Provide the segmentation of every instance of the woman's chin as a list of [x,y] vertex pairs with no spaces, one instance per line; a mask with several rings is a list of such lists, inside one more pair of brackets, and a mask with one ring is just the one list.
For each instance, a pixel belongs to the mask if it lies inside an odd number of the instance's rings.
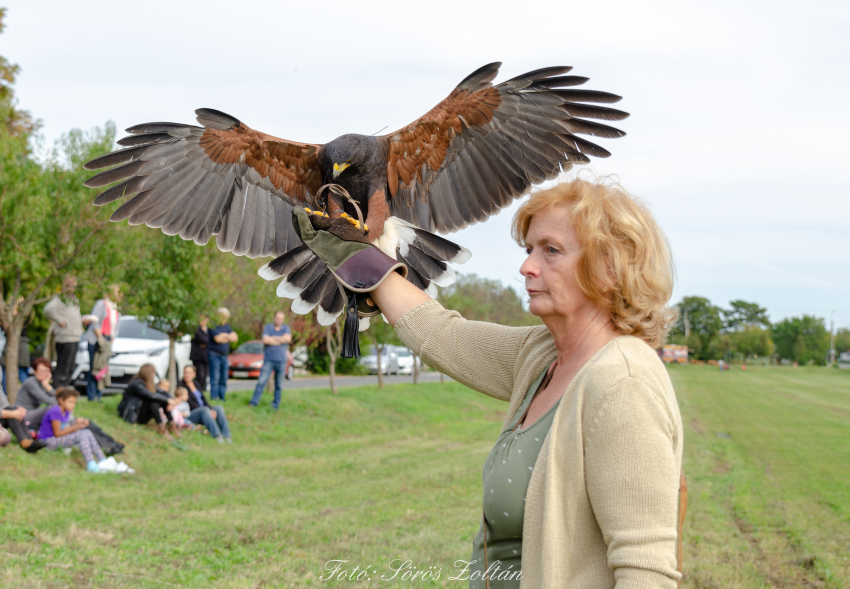
[[551,305],[547,304],[543,301],[535,299],[531,299],[529,302],[529,308],[528,306],[529,313],[537,317],[541,317],[547,314],[551,311]]

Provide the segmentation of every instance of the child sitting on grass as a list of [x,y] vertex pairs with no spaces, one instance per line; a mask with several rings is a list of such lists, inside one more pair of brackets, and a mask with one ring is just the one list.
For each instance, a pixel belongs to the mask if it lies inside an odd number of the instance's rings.
[[[90,424],[86,418],[78,418],[73,425],[68,424],[75,408],[79,393],[75,388],[63,387],[56,390],[56,397],[57,405],[50,408],[44,415],[39,432],[39,439],[45,443],[47,448],[53,450],[64,448],[79,447],[87,464],[87,470],[92,473],[101,472],[101,465],[105,466],[104,471],[118,472],[112,465],[115,461],[108,461],[103,453],[91,431],[85,428]],[[125,464],[124,471],[128,470]]]
[[187,420],[191,412],[188,401],[189,391],[184,387],[178,386],[175,391],[175,398],[181,402],[172,410],[172,417],[175,424],[180,428],[189,429],[194,427],[196,425]]

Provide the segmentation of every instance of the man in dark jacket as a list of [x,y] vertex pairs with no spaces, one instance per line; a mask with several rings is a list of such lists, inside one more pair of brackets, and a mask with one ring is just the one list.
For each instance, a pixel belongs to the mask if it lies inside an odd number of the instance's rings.
[[186,388],[189,392],[188,402],[191,411],[188,420],[193,423],[202,425],[208,429],[211,435],[221,443],[232,441],[229,425],[222,405],[211,406],[205,397],[199,383],[196,379],[195,367],[186,365],[183,372],[183,379],[178,385]]
[[196,379],[200,385],[201,390],[206,390],[207,378],[209,374],[209,352],[208,348],[210,341],[210,336],[208,328],[208,319],[205,315],[201,315],[198,327],[191,341],[190,357],[189,357],[196,369],[197,374]]

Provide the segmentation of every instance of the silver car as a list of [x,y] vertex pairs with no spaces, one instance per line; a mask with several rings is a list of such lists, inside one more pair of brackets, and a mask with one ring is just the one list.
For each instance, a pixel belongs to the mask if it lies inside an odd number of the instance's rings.
[[[381,372],[384,374],[398,374],[400,369],[398,361],[398,357],[395,350],[395,346],[384,345],[381,356]],[[377,361],[377,355],[374,346],[369,346],[365,351],[365,355],[361,356],[359,364],[367,369],[370,374],[377,374],[378,370]]]
[[[132,316],[123,316],[119,318],[120,324],[119,336],[112,342],[112,355],[109,361],[109,372],[113,387],[124,388],[144,364],[153,364],[159,379],[165,378],[168,372],[169,358],[168,350],[169,344],[168,335],[151,327],[147,323]],[[86,340],[81,340],[76,357],[76,367],[71,379],[77,387],[84,387],[89,367],[89,354]],[[182,375],[182,371],[185,366],[191,364],[189,357],[191,336],[185,335],[175,342],[175,352],[178,380]]]

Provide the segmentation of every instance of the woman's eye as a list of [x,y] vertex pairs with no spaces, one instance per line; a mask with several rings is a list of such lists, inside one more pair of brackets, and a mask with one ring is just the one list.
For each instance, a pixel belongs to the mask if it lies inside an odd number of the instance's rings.
[[526,250],[527,255],[530,255],[532,251],[532,249],[531,247],[527,247]]
[[547,253],[551,253],[550,254],[554,253],[558,253],[558,250],[555,248],[551,246],[548,246],[547,249]]

